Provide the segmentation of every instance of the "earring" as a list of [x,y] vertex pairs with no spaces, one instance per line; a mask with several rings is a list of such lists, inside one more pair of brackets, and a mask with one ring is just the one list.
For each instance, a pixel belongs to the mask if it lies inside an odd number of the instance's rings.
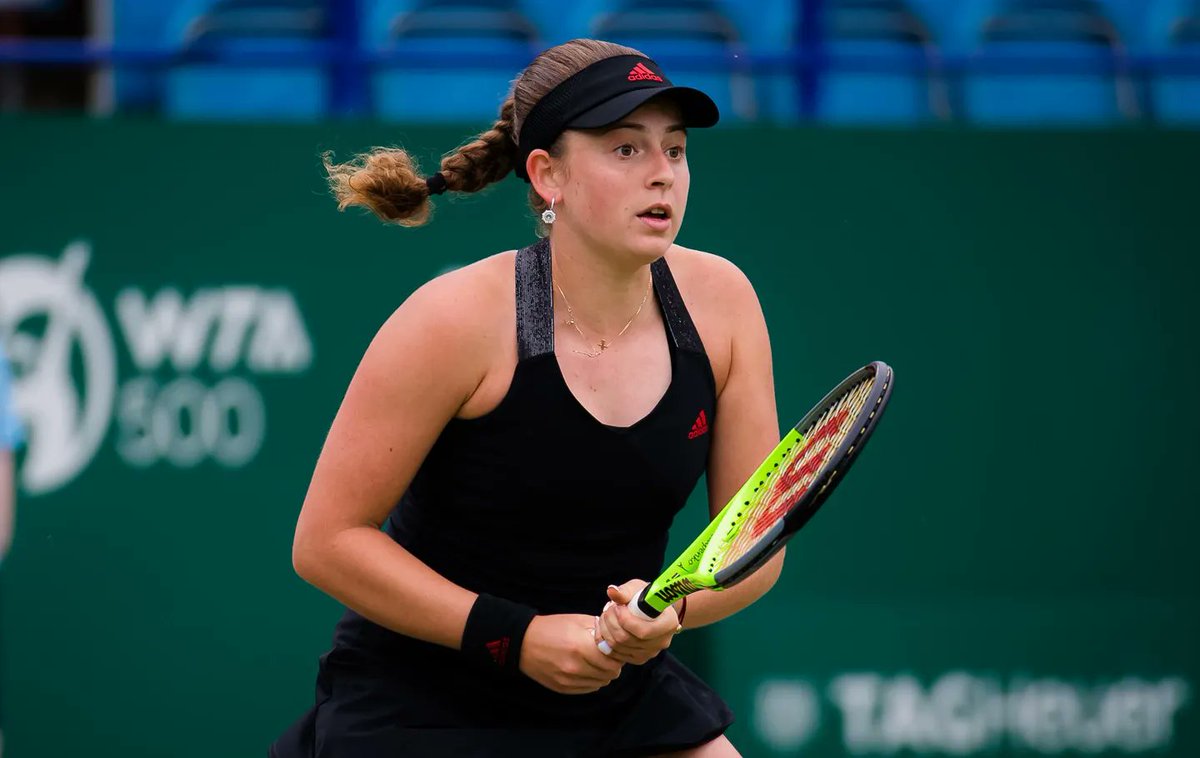
[[555,211],[553,210],[556,198],[552,198],[551,203],[549,208],[543,211],[541,218],[543,222],[548,225],[552,225],[556,219]]

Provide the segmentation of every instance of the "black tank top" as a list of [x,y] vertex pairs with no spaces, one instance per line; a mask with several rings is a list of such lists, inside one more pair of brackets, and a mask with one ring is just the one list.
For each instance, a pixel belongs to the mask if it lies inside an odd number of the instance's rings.
[[[667,328],[672,377],[658,405],[630,427],[612,427],[599,422],[572,396],[554,353],[554,313],[549,242],[543,240],[518,252],[515,263],[518,360],[509,390],[497,407],[479,418],[450,420],[384,526],[390,536],[438,573],[461,586],[527,604],[543,614],[566,613],[597,614],[606,602],[606,586],[637,578],[652,580],[663,567],[669,527],[707,466],[715,407],[715,384],[708,358],[664,258],[651,264],[654,289]],[[338,625],[330,658],[385,673],[395,697],[411,702],[396,718],[411,719],[414,726],[528,717],[534,724],[561,717],[573,723],[588,716],[604,717],[630,702],[655,667],[669,658],[662,655],[645,666],[626,666],[617,681],[590,696],[560,696],[527,679],[483,671],[452,650],[394,633],[348,610]]]

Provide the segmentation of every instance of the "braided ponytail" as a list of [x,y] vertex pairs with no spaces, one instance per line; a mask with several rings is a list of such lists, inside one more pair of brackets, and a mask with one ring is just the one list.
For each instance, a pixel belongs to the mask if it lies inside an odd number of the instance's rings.
[[490,129],[443,158],[441,162],[440,171],[446,179],[447,189],[454,191],[468,193],[479,191],[490,184],[501,180],[512,170],[517,154],[517,144],[513,130],[515,102],[511,94],[503,105],[497,120]]
[[[445,189],[471,194],[501,180],[511,171],[518,156],[517,145],[521,123],[540,99],[570,76],[597,61],[614,56],[640,53],[634,49],[597,40],[576,39],[543,51],[520,75],[491,128],[442,158],[439,172],[444,179]],[[376,148],[345,163],[334,163],[330,151],[322,156],[330,187],[341,211],[353,205],[367,208],[383,221],[405,226],[419,226],[427,222],[432,210],[430,187],[410,154],[402,148]],[[535,212],[541,212],[546,202],[530,189],[530,202]]]
[[[402,148],[376,148],[346,163],[334,164],[330,151],[323,154],[323,163],[328,175],[329,184],[341,210],[351,206],[366,207],[382,220],[411,228],[428,222],[432,209],[430,188],[411,155]],[[442,159],[440,174],[444,176],[446,189],[466,193],[475,192],[505,177],[511,170],[516,153],[516,144],[512,131],[514,101],[510,96],[502,107],[500,116],[491,129]]]

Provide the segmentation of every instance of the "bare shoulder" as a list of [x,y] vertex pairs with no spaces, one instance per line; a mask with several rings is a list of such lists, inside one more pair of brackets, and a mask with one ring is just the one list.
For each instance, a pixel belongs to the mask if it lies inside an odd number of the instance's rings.
[[732,261],[718,254],[685,247],[677,244],[671,246],[666,255],[673,272],[685,273],[689,276],[701,278],[719,286],[738,285],[748,285],[749,281],[745,274]]
[[476,311],[496,305],[507,293],[505,286],[513,283],[513,267],[515,251],[507,251],[492,255],[480,260],[446,272],[430,280],[414,291],[401,307],[402,309],[412,301],[419,307],[428,306],[456,307],[455,311],[443,315],[453,319],[456,312],[468,318]]
[[389,320],[403,322],[418,321],[437,328],[442,337],[458,334],[463,340],[473,337],[486,338],[498,311],[514,309],[512,292],[514,279],[513,266],[514,251],[505,251],[442,274],[428,281],[412,293],[394,312]]
[[482,381],[512,338],[514,330],[514,251],[505,251],[437,276],[411,293],[380,328],[368,352],[379,364],[410,372],[414,366],[436,367],[443,376],[465,390],[464,402]]
[[728,376],[734,341],[737,336],[760,327],[763,321],[757,296],[750,280],[738,266],[728,259],[717,254],[673,245],[667,254],[666,258],[684,301],[696,325],[710,359],[719,392]]
[[666,255],[667,260],[685,298],[690,294],[700,307],[728,310],[739,310],[747,305],[748,300],[758,301],[752,284],[744,272],[730,260],[717,254],[673,245]]

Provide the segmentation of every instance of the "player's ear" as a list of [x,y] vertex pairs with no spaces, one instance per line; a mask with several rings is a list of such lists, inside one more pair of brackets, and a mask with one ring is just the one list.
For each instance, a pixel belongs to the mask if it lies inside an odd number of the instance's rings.
[[526,170],[535,191],[547,202],[562,195],[562,176],[556,161],[545,149],[537,149],[532,151],[526,160]]

